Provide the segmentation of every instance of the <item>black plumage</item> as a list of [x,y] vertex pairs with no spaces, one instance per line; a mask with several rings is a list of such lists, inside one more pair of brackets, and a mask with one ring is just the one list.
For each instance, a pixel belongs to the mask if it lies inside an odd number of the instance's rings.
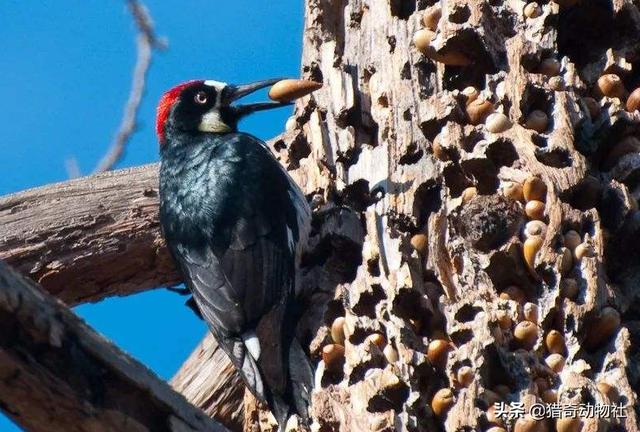
[[[200,110],[190,105],[194,89],[187,86],[187,98],[177,98],[161,127],[160,218],[163,233],[172,255],[190,290],[201,314],[221,346],[230,357],[248,386],[258,398],[267,402],[282,428],[290,414],[296,412],[305,419],[312,379],[311,365],[294,336],[295,323],[299,314],[295,296],[295,269],[297,252],[308,228],[310,211],[302,193],[271,153],[265,143],[250,135],[233,131],[216,133],[192,128],[184,124],[198,125],[198,121],[184,119],[179,116],[203,116],[206,112],[221,109],[214,104]],[[225,115],[216,117],[216,121],[229,116],[233,111],[226,107]],[[256,337],[259,344],[259,356],[255,351]]]

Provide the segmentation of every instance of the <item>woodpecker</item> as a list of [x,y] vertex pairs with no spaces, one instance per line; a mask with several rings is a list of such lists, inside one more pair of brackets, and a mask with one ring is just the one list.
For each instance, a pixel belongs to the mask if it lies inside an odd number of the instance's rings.
[[232,103],[240,98],[280,81],[276,78],[245,85],[233,85],[211,80],[194,80],[177,85],[162,96],[157,109],[156,128],[160,146],[160,219],[162,231],[171,254],[202,316],[220,346],[230,358],[250,390],[258,399],[267,402],[282,431],[291,414],[297,414],[306,422],[313,377],[311,363],[293,334],[301,310],[296,295],[295,273],[301,246],[306,240],[310,227],[310,209],[302,192],[262,140],[238,130],[238,121],[254,112],[288,105],[287,103],[267,102],[240,105]]

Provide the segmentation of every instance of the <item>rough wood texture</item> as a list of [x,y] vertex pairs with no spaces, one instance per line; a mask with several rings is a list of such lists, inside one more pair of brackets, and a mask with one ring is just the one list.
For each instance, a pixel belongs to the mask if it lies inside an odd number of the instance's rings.
[[[523,402],[527,410],[535,402],[556,400],[564,404],[623,402],[626,418],[583,419],[582,431],[638,430],[638,340],[639,275],[638,142],[619,144],[626,137],[639,135],[640,114],[624,111],[624,98],[601,97],[595,83],[602,73],[618,73],[629,91],[640,85],[640,14],[637,3],[626,0],[540,3],[540,16],[525,18],[525,1],[309,0],[306,6],[302,78],[324,81],[324,88],[299,102],[288,131],[273,144],[278,156],[300,182],[328,204],[339,203],[358,211],[366,231],[362,259],[353,277],[338,286],[338,300],[330,303],[311,349],[318,360],[321,347],[331,342],[328,327],[337,315],[345,318],[344,366],[336,368],[319,363],[312,413],[319,430],[382,430],[445,431],[485,430],[492,426],[489,409],[494,401]],[[536,175],[546,187],[542,230],[525,245],[526,204],[508,191]],[[411,39],[423,27],[422,14],[435,3],[443,12],[426,56],[416,49]],[[463,88],[473,85],[502,117],[473,119]],[[566,342],[560,353],[566,364],[553,370],[553,358],[544,338],[555,329]],[[455,346],[442,363],[431,361],[426,354],[429,343],[443,337]],[[434,396],[441,387],[453,391],[453,405],[438,416],[432,406]],[[524,320],[532,320],[533,339],[520,340]],[[256,420],[244,430],[260,429],[260,413],[249,412],[244,417]],[[578,249],[563,235],[571,229],[579,233]],[[462,383],[457,375],[462,367],[469,367],[473,378]],[[529,117],[535,109],[548,117],[546,126]],[[540,421],[535,430],[555,430],[554,420]],[[374,332],[383,335],[384,343],[378,347],[367,338]]]
[[9,416],[26,430],[35,432],[66,431],[88,432],[105,431],[121,432],[126,431],[222,432],[228,430],[194,407],[146,368],[119,350],[91,329],[64,305],[46,293],[32,281],[21,276],[4,263],[0,262],[0,351],[0,406]]
[[112,172],[91,177],[87,177],[39,188],[0,198],[0,258],[40,283],[46,290],[70,305],[91,301],[114,295],[126,295],[146,289],[177,284],[179,279],[160,234],[158,219],[158,181],[157,164]]

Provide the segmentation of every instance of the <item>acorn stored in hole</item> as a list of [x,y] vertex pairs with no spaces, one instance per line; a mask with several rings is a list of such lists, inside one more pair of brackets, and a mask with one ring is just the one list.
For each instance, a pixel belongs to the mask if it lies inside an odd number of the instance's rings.
[[462,94],[464,95],[466,100],[465,101],[467,105],[476,99],[477,99],[480,94],[479,90],[473,86],[469,86],[462,90]]
[[540,110],[535,110],[529,113],[525,121],[524,127],[535,131],[539,133],[543,133],[547,129],[549,121],[547,114]]
[[492,133],[501,133],[509,129],[512,125],[510,120],[504,113],[494,112],[487,117],[485,121],[485,125],[488,131]]
[[582,239],[580,235],[577,231],[573,230],[570,230],[565,233],[563,237],[564,243],[564,245],[568,248],[573,252],[577,247],[578,245],[582,243]]
[[574,257],[576,261],[580,261],[584,258],[589,257],[593,257],[595,254],[593,247],[590,243],[584,242],[583,242],[576,247],[574,251]]
[[448,411],[454,404],[454,396],[450,388],[444,388],[437,391],[434,396],[431,403],[431,407],[433,411],[436,416],[441,416],[445,415]]
[[468,366],[463,366],[459,369],[458,369],[456,377],[459,384],[464,387],[468,387],[473,380],[475,375],[473,369]]
[[271,87],[268,94],[271,99],[278,102],[290,102],[294,100],[305,96],[321,88],[323,83],[308,80],[290,79],[286,79],[278,82]]
[[470,124],[477,125],[485,121],[488,116],[494,111],[494,107],[493,103],[485,99],[481,98],[478,98],[466,105],[466,111]]
[[543,243],[543,238],[540,236],[533,236],[526,239],[523,246],[523,253],[524,259],[529,268],[533,271],[535,266],[535,262],[536,256],[538,252],[541,248]]
[[535,18],[539,17],[542,13],[542,9],[541,8],[537,2],[532,2],[525,5],[523,12],[526,18]]
[[368,336],[367,335],[366,341],[375,345],[381,348],[386,344],[386,340],[384,336],[382,334],[378,333],[374,333]]
[[422,17],[422,22],[425,27],[430,30],[435,31],[441,18],[442,13],[440,5],[433,5],[425,10]]
[[535,200],[545,202],[546,200],[547,187],[545,183],[540,178],[535,176],[531,176],[524,181],[523,188],[523,192],[525,200],[528,201]]
[[538,329],[536,324],[532,322],[528,321],[522,321],[515,326],[514,333],[514,338],[518,343],[521,346],[525,349],[528,350],[532,349],[535,344],[537,340],[538,334]]
[[399,358],[397,350],[390,344],[387,344],[382,352],[389,363],[393,363],[397,362]]
[[523,309],[523,313],[525,320],[530,321],[536,323],[538,322],[538,307],[535,303],[528,302],[524,304]]
[[333,322],[331,326],[331,335],[334,342],[338,344],[343,345],[345,340],[345,334],[344,329],[345,317],[337,317]]
[[631,112],[635,112],[636,110],[640,109],[640,87],[634,90],[629,96],[626,103],[626,107],[627,111]]
[[621,324],[621,320],[620,313],[614,308],[607,306],[602,309],[598,317],[593,322],[587,332],[585,341],[588,348],[592,349],[598,347],[607,341],[613,334],[617,332]]
[[420,51],[424,53],[430,49],[430,44],[435,36],[434,32],[428,29],[420,29],[414,34],[413,41],[416,48]]
[[417,252],[421,254],[425,254],[428,250],[428,238],[426,234],[419,233],[415,235],[411,238],[410,242],[412,246]]
[[553,389],[546,389],[541,393],[541,397],[544,402],[548,404],[557,403],[558,401],[558,394],[557,390]]
[[515,201],[520,201],[520,202],[524,201],[523,189],[522,185],[516,182],[506,182],[502,189],[504,196]]
[[322,358],[328,370],[329,369],[335,369],[342,365],[344,358],[345,350],[343,345],[337,344],[330,344],[323,347],[322,354]]
[[559,74],[561,69],[561,64],[557,59],[553,58],[545,58],[540,64],[538,70],[539,73],[546,75],[550,77],[555,76]]
[[550,331],[545,337],[545,345],[549,353],[556,354],[564,354],[566,350],[565,338],[560,332],[554,329]]
[[557,353],[553,353],[548,356],[545,360],[545,362],[550,369],[557,373],[560,373],[564,367],[566,359],[562,355]]
[[601,94],[608,97],[614,98],[618,98],[623,99],[627,92],[622,81],[618,75],[614,74],[604,74],[598,79],[597,83],[597,87]]
[[526,237],[537,236],[545,236],[547,229],[547,225],[543,222],[539,220],[530,220],[525,226],[524,233]]
[[467,203],[477,196],[478,194],[477,188],[473,187],[469,187],[465,189],[464,189],[461,195],[461,200],[462,204],[466,204]]
[[443,339],[435,339],[430,342],[427,349],[427,356],[430,362],[435,366],[442,367],[446,364],[448,352],[452,349],[451,343]]
[[532,200],[527,202],[525,206],[525,212],[527,216],[531,219],[536,220],[543,220],[545,211],[545,203],[541,201],[536,200]]

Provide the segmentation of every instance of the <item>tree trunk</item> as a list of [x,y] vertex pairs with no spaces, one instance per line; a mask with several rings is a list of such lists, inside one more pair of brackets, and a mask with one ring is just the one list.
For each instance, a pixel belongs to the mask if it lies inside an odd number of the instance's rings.
[[[297,104],[294,124],[273,146],[282,161],[316,201],[348,206],[359,213],[366,235],[356,272],[338,288],[340,299],[329,303],[311,350],[316,359],[327,349],[318,368],[312,413],[321,430],[481,431],[497,425],[521,431],[530,420],[538,431],[556,430],[555,420],[495,419],[494,402],[523,403],[527,414],[535,403],[592,404],[622,404],[626,418],[584,418],[573,426],[588,430],[638,430],[638,320],[639,294],[637,184],[640,142],[622,138],[638,134],[639,114],[625,111],[626,93],[598,92],[597,79],[604,73],[617,73],[630,91],[640,83],[640,10],[630,0],[549,2],[538,6],[515,0],[439,1],[442,17],[433,27],[433,1],[395,0],[344,1],[310,0],[306,4],[303,62],[304,77],[323,81],[325,87]],[[329,327],[341,315],[345,320],[344,358],[331,339]],[[244,430],[259,430],[260,411],[252,407],[244,418],[256,420]],[[435,34],[421,29],[432,25]]]

